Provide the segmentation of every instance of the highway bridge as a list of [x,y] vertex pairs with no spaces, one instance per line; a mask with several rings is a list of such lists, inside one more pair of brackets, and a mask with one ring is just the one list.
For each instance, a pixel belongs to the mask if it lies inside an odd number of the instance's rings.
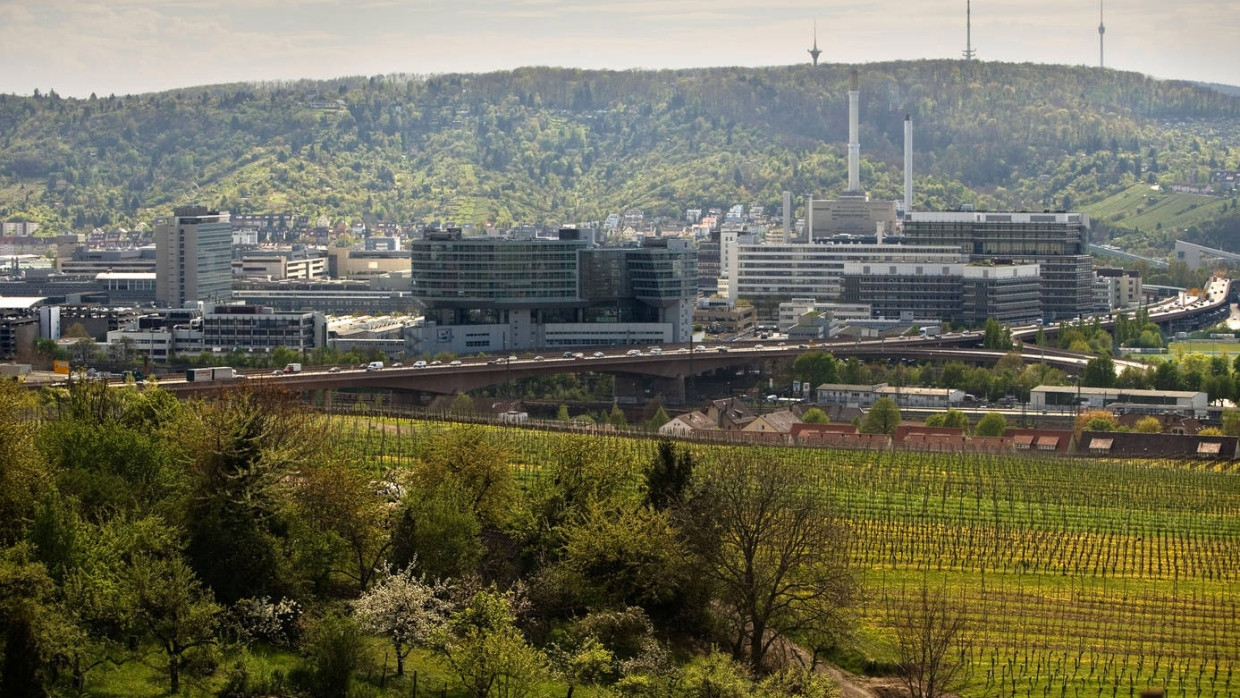
[[[392,389],[440,394],[460,393],[531,376],[586,372],[609,373],[617,377],[617,392],[623,396],[653,382],[669,403],[676,404],[685,401],[684,377],[729,369],[791,361],[807,351],[827,351],[840,358],[854,356],[866,360],[905,359],[924,361],[960,361],[972,364],[995,363],[1009,352],[975,348],[936,346],[933,341],[916,338],[890,338],[877,340],[769,346],[758,344],[701,345],[665,348],[658,353],[617,350],[548,357],[527,354],[496,358],[476,358],[419,367],[402,366],[373,370],[361,368],[310,370],[294,374],[251,373],[246,380],[222,383],[187,382],[182,379],[161,381],[160,386],[182,397],[242,384],[273,385],[296,392],[329,391],[348,388]],[[1077,374],[1092,357],[1054,349],[1028,348],[1021,357],[1028,363],[1044,363]],[[956,337],[946,339],[975,342],[978,338],[971,333],[967,339]]]
[[[925,361],[957,360],[973,364],[995,363],[1009,352],[981,349],[982,331],[970,331],[933,337],[907,337],[860,340],[831,340],[809,344],[785,342],[769,344],[743,342],[666,346],[644,350],[616,347],[553,355],[517,354],[501,357],[475,357],[421,366],[388,367],[380,370],[337,367],[309,370],[299,373],[270,375],[266,372],[249,372],[246,380],[223,383],[188,382],[183,379],[161,380],[160,386],[182,397],[245,384],[274,385],[295,392],[323,392],[328,397],[333,390],[358,388],[455,394],[532,376],[587,372],[615,374],[618,395],[642,395],[641,385],[653,386],[670,404],[682,403],[685,398],[684,378],[721,370],[791,361],[806,351],[825,351],[842,358],[853,356],[867,360],[910,359]],[[1229,312],[1230,281],[1216,278],[1199,297],[1176,298],[1149,308],[1151,321],[1168,324],[1193,322],[1211,324]],[[1024,344],[1022,359],[1027,363],[1043,363],[1077,374],[1092,357],[1051,348],[1036,347],[1031,344],[1039,329],[1052,336],[1059,329],[1055,326],[1032,325],[1012,328],[1013,339]],[[1142,365],[1134,361],[1116,360],[1116,371]],[[1102,328],[1113,328],[1114,316],[1098,319]]]

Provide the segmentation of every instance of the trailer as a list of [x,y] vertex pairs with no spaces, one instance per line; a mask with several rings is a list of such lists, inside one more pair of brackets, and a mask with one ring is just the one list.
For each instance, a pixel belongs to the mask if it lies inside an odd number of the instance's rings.
[[232,367],[211,367],[209,368],[195,368],[187,369],[186,374],[186,382],[218,382],[239,380],[245,378]]

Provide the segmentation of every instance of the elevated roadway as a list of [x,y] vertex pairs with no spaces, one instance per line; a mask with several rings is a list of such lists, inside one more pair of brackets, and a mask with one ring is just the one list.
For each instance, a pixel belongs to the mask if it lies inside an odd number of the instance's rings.
[[[266,372],[250,372],[245,380],[226,382],[188,382],[181,378],[160,381],[160,386],[181,397],[242,385],[275,385],[294,392],[328,391],[349,388],[409,390],[440,394],[459,393],[531,376],[591,372],[662,379],[671,383],[666,395],[683,397],[683,381],[686,376],[703,374],[719,369],[792,360],[810,350],[828,351],[836,356],[875,359],[957,360],[972,364],[995,363],[1009,352],[981,349],[982,331],[972,331],[932,337],[905,337],[874,340],[832,340],[810,344],[782,342],[771,345],[759,343],[738,343],[662,347],[660,352],[614,348],[582,352],[574,356],[521,354],[503,357],[471,358],[420,367],[410,365],[371,371],[360,368],[309,369],[301,373],[270,375]],[[1230,280],[1214,279],[1199,297],[1176,298],[1148,309],[1152,322],[1208,322],[1229,312]],[[1044,363],[1076,374],[1094,357],[1030,344],[1040,329],[1052,335],[1058,327],[1033,325],[1013,328],[1013,339],[1025,343],[1022,359],[1027,363]],[[1116,360],[1116,371],[1143,365],[1137,362]],[[1099,318],[1102,328],[1114,328],[1114,316]]]

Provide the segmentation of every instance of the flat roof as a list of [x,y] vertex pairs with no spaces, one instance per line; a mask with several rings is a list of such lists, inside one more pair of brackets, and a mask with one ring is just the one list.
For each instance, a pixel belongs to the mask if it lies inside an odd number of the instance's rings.
[[155,280],[158,275],[154,272],[101,272],[95,275],[96,280]]
[[45,297],[7,296],[0,296],[0,309],[29,309],[35,307],[47,299]]
[[1108,388],[1065,386],[1049,386],[1043,385],[1033,388],[1031,392],[1070,394],[1076,394],[1101,397],[1112,396],[1118,398],[1125,395],[1138,396],[1155,396],[1193,398],[1204,393],[1193,391],[1178,391]]

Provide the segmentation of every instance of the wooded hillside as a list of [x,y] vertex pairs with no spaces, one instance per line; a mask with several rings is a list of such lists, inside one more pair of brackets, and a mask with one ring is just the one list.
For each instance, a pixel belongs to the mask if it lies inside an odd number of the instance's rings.
[[[64,99],[52,92],[31,97],[0,96],[0,218],[30,217],[54,232],[144,222],[186,197],[237,212],[291,211],[345,221],[370,212],[384,220],[514,223],[594,220],[628,208],[679,219],[686,208],[748,204],[778,205],[781,193],[829,195],[844,188],[848,65],[613,72],[539,68],[475,75],[355,77],[324,81],[221,85],[134,96]],[[1212,169],[1240,169],[1240,98],[1208,87],[1095,68],[952,61],[917,61],[865,65],[861,69],[862,181],[873,197],[899,198],[904,115],[915,118],[917,208],[934,209],[965,203],[1030,209],[1083,208],[1140,183],[1208,182]]]

